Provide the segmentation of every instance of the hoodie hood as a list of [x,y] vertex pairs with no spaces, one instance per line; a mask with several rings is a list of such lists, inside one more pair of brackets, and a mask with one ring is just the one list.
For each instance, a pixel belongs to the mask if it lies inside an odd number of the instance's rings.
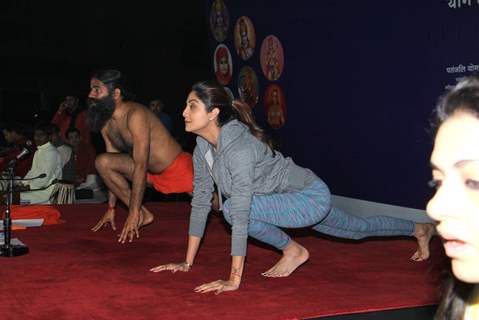
[[[236,140],[241,138],[245,134],[249,133],[249,129],[246,125],[239,121],[235,119],[227,123],[221,127],[220,135],[219,135],[217,148],[216,152],[218,155],[223,153],[229,149],[233,145]],[[198,135],[197,139],[197,143],[203,155],[209,150],[210,145],[208,141]]]

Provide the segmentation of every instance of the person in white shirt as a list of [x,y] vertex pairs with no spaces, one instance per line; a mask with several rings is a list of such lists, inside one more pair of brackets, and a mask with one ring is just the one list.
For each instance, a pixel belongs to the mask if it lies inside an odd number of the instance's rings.
[[60,154],[55,146],[49,142],[49,129],[48,124],[41,124],[36,127],[34,133],[34,140],[37,146],[37,150],[34,155],[31,169],[29,171],[24,178],[27,179],[36,177],[45,174],[45,177],[26,181],[23,183],[26,189],[29,190],[44,188],[44,190],[21,192],[20,197],[20,203],[25,204],[50,204],[50,196],[54,188],[54,180],[62,179],[62,162]]
[[72,149],[69,145],[65,144],[62,140],[60,136],[60,130],[57,125],[53,124],[50,124],[49,131],[49,139],[52,144],[56,147],[60,154],[62,162],[62,166],[63,166],[70,160],[72,153]]
[[50,124],[49,131],[50,136],[49,137],[50,142],[56,147],[60,154],[62,163],[62,180],[72,183],[74,183],[76,178],[73,153],[72,147],[63,141],[60,135],[60,130],[58,126],[54,124]]

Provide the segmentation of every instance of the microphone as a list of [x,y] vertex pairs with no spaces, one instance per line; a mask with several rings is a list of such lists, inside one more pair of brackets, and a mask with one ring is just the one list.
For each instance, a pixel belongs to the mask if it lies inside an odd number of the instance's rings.
[[22,151],[14,158],[8,162],[8,167],[11,168],[15,167],[17,161],[22,158],[31,153],[32,142],[29,140],[27,140],[24,145]]
[[20,153],[16,156],[15,160],[18,160],[25,156],[29,154],[30,152],[25,146]]
[[21,152],[17,155],[15,160],[18,160],[22,158],[31,153],[32,142],[29,140],[27,140]]
[[15,178],[11,179],[5,178],[0,178],[0,181],[4,181],[3,180],[7,181],[11,180],[16,181],[27,181],[32,180],[45,178],[47,176],[46,173],[43,173],[35,177],[29,178]]

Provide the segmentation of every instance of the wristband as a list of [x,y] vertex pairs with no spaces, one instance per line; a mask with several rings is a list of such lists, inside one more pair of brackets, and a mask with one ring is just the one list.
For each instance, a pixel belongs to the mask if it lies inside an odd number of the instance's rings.
[[185,261],[185,262],[182,263],[188,267],[188,269],[190,269],[192,268],[192,264],[189,264],[189,263]]

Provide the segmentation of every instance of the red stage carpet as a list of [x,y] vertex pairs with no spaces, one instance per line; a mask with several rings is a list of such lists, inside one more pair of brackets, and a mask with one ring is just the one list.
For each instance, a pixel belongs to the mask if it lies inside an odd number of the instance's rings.
[[[244,319],[293,319],[436,304],[437,300],[438,264],[442,257],[439,241],[434,241],[432,258],[429,262],[415,263],[408,260],[415,248],[414,240],[372,240],[359,243],[345,243],[322,238],[312,232],[304,232],[297,240],[310,250],[311,259],[289,278],[275,279],[264,278],[259,274],[270,267],[280,256],[277,252],[250,242],[248,250],[248,259],[243,282],[240,290],[219,295],[194,293],[192,288],[203,283],[228,277],[230,267],[230,240],[222,218],[216,215],[211,216],[205,240],[191,273],[154,273],[147,271],[155,265],[184,260],[188,226],[189,204],[175,202],[147,205],[156,215],[156,222],[140,231],[141,239],[123,245],[116,243],[116,233],[108,229],[93,234],[90,229],[102,215],[106,205],[81,205],[60,207],[65,224],[33,228],[12,234],[30,247],[29,255],[13,258],[0,258],[0,319]],[[121,227],[125,217],[125,212],[118,212],[117,224]]]

